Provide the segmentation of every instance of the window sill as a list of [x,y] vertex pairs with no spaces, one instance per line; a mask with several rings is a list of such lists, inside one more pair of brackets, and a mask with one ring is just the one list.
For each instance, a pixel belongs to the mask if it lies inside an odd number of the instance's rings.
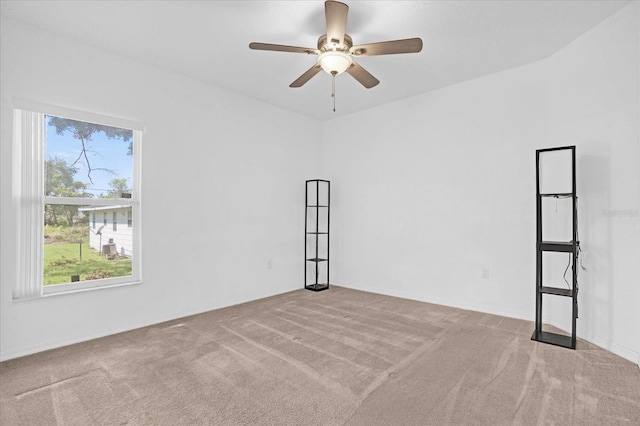
[[73,283],[45,286],[43,289],[43,293],[39,298],[56,296],[104,289],[143,284],[140,279],[129,277],[125,277],[128,279],[106,280],[93,280],[87,285],[87,281],[79,283]]

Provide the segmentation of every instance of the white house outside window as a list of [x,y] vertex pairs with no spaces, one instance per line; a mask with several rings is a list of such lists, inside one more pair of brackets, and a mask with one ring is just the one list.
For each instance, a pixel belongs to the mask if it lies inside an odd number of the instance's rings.
[[[18,229],[19,262],[18,277],[14,286],[14,299],[24,299],[49,294],[131,283],[140,282],[140,149],[142,126],[134,122],[63,108],[16,100],[14,104],[14,141],[17,152],[14,177],[19,184]],[[118,217],[130,218],[137,226],[126,227],[126,232],[117,232]],[[103,214],[103,225],[96,228],[95,220],[98,213]],[[108,214],[112,216],[111,231],[106,228]]]

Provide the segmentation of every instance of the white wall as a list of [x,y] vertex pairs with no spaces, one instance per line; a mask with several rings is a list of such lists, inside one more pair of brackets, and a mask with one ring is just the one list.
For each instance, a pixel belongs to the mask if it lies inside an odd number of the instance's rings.
[[550,145],[565,143],[577,144],[578,154],[578,190],[580,197],[579,221],[586,273],[581,274],[579,334],[588,340],[607,347],[637,362],[640,351],[640,194],[640,124],[639,117],[640,83],[640,4],[636,2],[627,7],[571,44],[548,60],[547,87],[548,110],[547,119],[547,140]]
[[[586,255],[583,262],[588,271],[580,274],[578,335],[637,363],[640,352],[640,240],[639,113],[639,3],[632,3],[551,57],[541,61],[323,123],[323,177],[333,180],[332,282],[349,287],[533,320],[535,312],[535,149],[554,146],[577,145],[577,155],[580,235]],[[545,318],[566,329],[570,315],[550,306]],[[637,216],[615,217],[603,216],[603,211],[617,209]]]
[[[319,123],[314,120],[217,88],[3,18],[1,23],[0,114],[1,191],[0,360],[182,316],[301,288],[304,217],[304,180],[318,177],[319,166],[307,160],[319,154]],[[14,303],[11,290],[15,272],[13,210],[11,183],[12,99],[16,97],[133,120],[144,124],[142,156],[143,166],[142,256],[144,284],[43,298]],[[168,221],[180,226],[167,227]]]

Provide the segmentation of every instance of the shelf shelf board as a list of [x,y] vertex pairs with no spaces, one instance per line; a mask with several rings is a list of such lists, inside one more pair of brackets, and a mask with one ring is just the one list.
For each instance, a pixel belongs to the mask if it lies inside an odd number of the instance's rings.
[[544,193],[538,194],[542,197],[572,197],[574,194],[570,192],[568,193]]
[[572,337],[549,332],[541,331],[536,334],[535,330],[530,340],[546,343],[571,349],[575,349],[575,345],[572,344]]
[[567,146],[548,148],[540,149],[536,150],[536,153],[541,153],[555,151],[567,150],[574,151],[575,149],[575,145],[569,145],[571,146]]
[[308,235],[328,235],[328,232],[307,232]]
[[574,293],[572,289],[567,289],[552,287],[546,287],[544,286],[540,288],[540,292],[544,294],[558,295],[559,296],[572,297]]
[[324,262],[328,260],[329,259],[321,258],[308,258],[305,260],[312,262]]
[[306,207],[314,208],[319,207],[330,207],[327,205],[307,205]]
[[547,241],[543,241],[539,243],[539,249],[543,251],[566,252],[572,252],[577,249],[578,244],[573,245],[573,242],[565,242]]
[[329,288],[329,283],[319,283],[315,284],[309,284],[305,285],[305,288],[308,290],[317,291],[321,291],[325,290]]

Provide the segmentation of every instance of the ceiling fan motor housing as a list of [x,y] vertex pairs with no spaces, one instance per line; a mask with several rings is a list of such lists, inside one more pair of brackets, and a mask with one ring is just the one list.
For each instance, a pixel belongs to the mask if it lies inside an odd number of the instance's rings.
[[352,38],[348,34],[344,34],[344,40],[341,46],[338,40],[327,40],[327,34],[323,34],[318,38],[317,47],[322,53],[329,50],[337,50],[345,52],[349,52],[350,49],[353,45]]

